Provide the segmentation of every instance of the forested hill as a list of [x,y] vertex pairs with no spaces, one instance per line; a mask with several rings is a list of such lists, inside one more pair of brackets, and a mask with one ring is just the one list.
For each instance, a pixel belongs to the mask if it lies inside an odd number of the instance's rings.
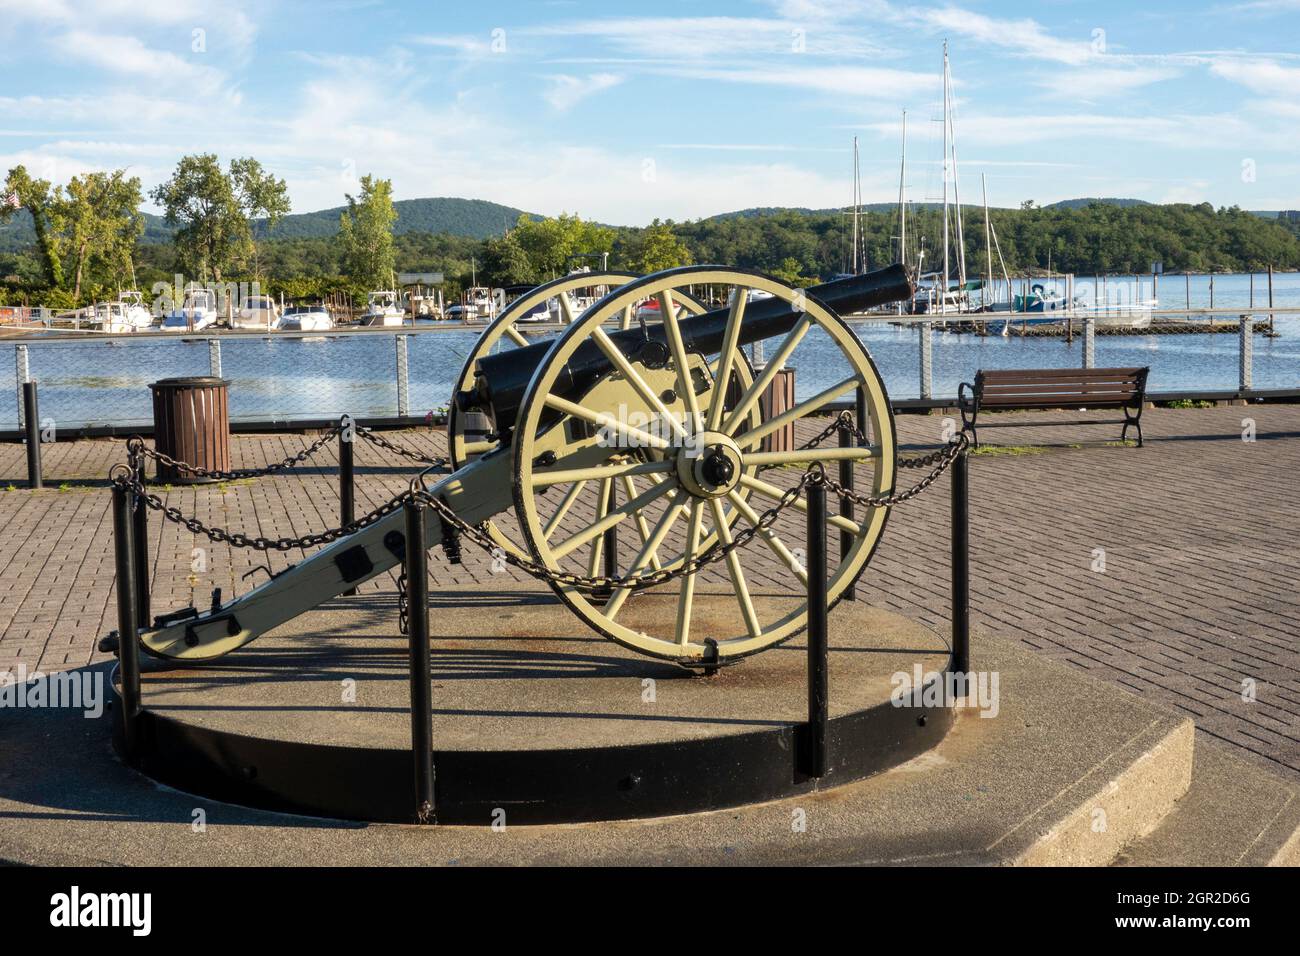
[[[394,201],[398,219],[394,229],[394,234],[419,233],[432,234],[443,233],[481,240],[503,233],[517,222],[522,210],[483,200],[440,197]],[[270,233],[271,237],[287,239],[328,237],[338,232],[340,215],[346,207],[337,207],[315,212],[291,215],[281,220]]]
[[1060,201],[1048,204],[1045,208],[1059,208],[1074,209],[1085,208],[1090,205],[1097,204],[1120,207],[1153,205],[1145,200],[1118,198],[1111,198],[1079,198]]
[[[394,233],[446,234],[480,240],[503,233],[517,222],[522,210],[483,200],[440,197],[395,201],[394,206],[398,216]],[[340,207],[285,216],[268,234],[259,220],[253,224],[258,235],[274,239],[309,239],[330,237],[337,233],[340,215],[345,207]],[[6,223],[0,224],[0,252],[17,252],[33,244],[35,239],[30,217],[24,209]],[[144,244],[162,244],[171,241],[172,230],[160,216],[144,212],[145,228],[140,241]]]

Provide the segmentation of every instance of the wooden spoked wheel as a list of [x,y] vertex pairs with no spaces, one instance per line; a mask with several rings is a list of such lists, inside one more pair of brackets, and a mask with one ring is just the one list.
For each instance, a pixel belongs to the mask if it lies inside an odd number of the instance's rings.
[[[456,380],[448,407],[447,434],[448,452],[453,472],[481,455],[498,448],[498,441],[483,434],[482,429],[467,429],[467,415],[458,408],[456,393],[470,389],[473,384],[477,360],[500,351],[531,345],[556,336],[555,317],[565,326],[573,323],[590,303],[583,300],[579,295],[590,290],[612,290],[638,277],[634,274],[612,271],[595,271],[571,274],[535,287],[507,305],[477,338]],[[523,549],[490,520],[487,527],[494,540],[504,549],[522,555]],[[548,321],[538,321],[535,317],[539,309],[546,312]],[[633,310],[629,308],[623,320],[630,324],[633,318]],[[554,301],[556,310],[549,308]]]
[[[894,489],[896,436],[883,381],[864,347],[845,322],[816,299],[759,273],[700,265],[659,273],[625,285],[594,305],[558,338],[533,376],[519,413],[514,435],[516,513],[532,556],[553,571],[643,576],[658,568],[674,568],[704,551],[715,538],[730,543],[739,527],[754,526],[814,462],[822,463],[834,477],[843,461],[853,470],[856,489],[884,495]],[[642,591],[622,586],[603,596],[553,582],[556,591],[588,624],[617,642],[644,653],[690,665],[725,661],[763,650],[801,630],[807,622],[804,517],[806,503],[799,497],[764,533],[720,562]],[[830,522],[829,598],[834,603],[865,567],[882,533],[888,508],[861,509],[853,519],[834,514]],[[766,420],[760,414],[764,393],[803,343],[825,388]],[[626,349],[604,327],[625,308],[649,297],[656,299],[665,318],[660,341]],[[825,406],[859,395],[868,443],[840,449],[834,436],[808,451],[798,447],[830,424]],[[749,368],[741,347],[773,324],[746,323],[747,311],[773,313],[772,298],[789,317],[765,345],[772,359],[738,389],[731,377]],[[727,302],[722,334],[710,338],[674,308],[678,297],[699,286],[714,291],[713,300]],[[575,354],[589,355],[598,347],[611,369],[579,396],[556,390]],[[631,481],[626,502],[612,507],[601,503],[580,513],[571,507],[574,486]],[[547,453],[560,435],[601,434],[602,441],[564,462]],[[594,548],[611,528],[620,536],[618,568],[601,564]],[[796,447],[765,451],[792,425]],[[719,597],[730,593],[729,610],[719,613]],[[672,397],[684,416],[664,404]]]

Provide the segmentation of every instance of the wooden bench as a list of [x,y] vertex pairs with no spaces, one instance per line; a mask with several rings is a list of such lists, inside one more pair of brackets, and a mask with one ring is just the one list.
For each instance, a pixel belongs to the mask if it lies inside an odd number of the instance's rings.
[[[974,385],[963,382],[959,388],[958,401],[964,429],[970,431],[973,445],[978,446],[977,419],[981,410],[1101,409],[1105,408],[1123,409],[1123,419],[1086,419],[1067,423],[1088,425],[1123,424],[1121,441],[1126,440],[1129,427],[1136,427],[1139,448],[1143,443],[1141,419],[1149,367],[1133,368],[1043,369],[979,370]],[[1027,422],[983,423],[984,428],[1065,425],[1060,421]]]

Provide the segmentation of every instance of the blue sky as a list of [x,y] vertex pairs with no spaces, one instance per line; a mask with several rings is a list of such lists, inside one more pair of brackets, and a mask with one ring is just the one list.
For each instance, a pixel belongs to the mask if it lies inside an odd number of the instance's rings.
[[19,162],[57,182],[86,169],[127,167],[152,187],[186,151],[255,156],[288,181],[297,212],[338,205],[365,172],[393,179],[397,198],[446,195],[488,199],[551,215],[564,211],[617,224],[642,224],[654,217],[692,218],[755,205],[838,206],[851,200],[851,138],[860,137],[865,200],[897,198],[901,111],[908,110],[909,199],[934,200],[941,192],[939,106],[942,41],[950,41],[962,199],[977,202],[983,173],[993,205],[1103,195],[1272,209],[1300,206],[1300,0],[1183,3],[1046,0],[1038,3],[770,0],[634,3],[559,0],[436,3],[276,0],[0,0],[0,172]]

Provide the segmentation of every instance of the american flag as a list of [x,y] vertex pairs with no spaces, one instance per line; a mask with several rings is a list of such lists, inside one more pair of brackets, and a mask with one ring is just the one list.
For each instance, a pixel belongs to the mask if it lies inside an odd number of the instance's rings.
[[20,208],[20,201],[16,192],[12,192],[4,197],[4,205],[14,209]]

